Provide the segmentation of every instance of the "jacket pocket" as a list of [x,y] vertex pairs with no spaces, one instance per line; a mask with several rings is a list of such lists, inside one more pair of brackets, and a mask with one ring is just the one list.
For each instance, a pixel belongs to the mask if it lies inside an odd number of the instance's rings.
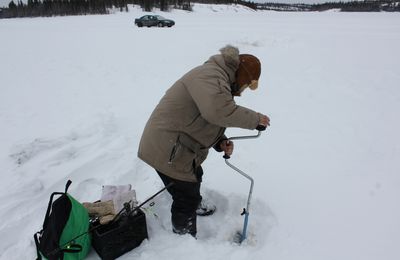
[[175,142],[173,146],[169,157],[168,164],[170,164],[170,166],[173,162],[174,158],[175,158],[178,147],[178,144],[179,136],[176,142]]
[[187,147],[181,143],[178,135],[178,137],[171,149],[168,164],[176,170],[182,172],[188,173],[192,173],[193,171],[193,162],[196,156],[196,154],[191,150]]

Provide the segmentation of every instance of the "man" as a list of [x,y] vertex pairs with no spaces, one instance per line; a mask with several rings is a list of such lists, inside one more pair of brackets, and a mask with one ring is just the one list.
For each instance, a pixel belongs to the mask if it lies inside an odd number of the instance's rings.
[[211,215],[216,207],[208,207],[201,202],[200,187],[203,171],[201,165],[207,156],[208,150],[212,147],[219,152],[224,152],[230,156],[233,151],[233,143],[228,141],[224,134],[226,127],[238,127],[246,129],[254,129],[261,125],[265,127],[269,126],[269,117],[236,104],[233,97],[238,96],[247,88],[256,90],[261,70],[261,63],[255,56],[247,54],[239,54],[239,50],[235,47],[228,45],[220,50],[220,54],[212,56],[202,65],[191,70],[169,88],[153,112],[145,127],[139,146],[138,156],[156,170],[165,185],[173,182],[168,191],[172,196],[173,202],[171,207],[173,232],[180,234],[190,234],[195,237],[197,232],[196,221],[196,215]]

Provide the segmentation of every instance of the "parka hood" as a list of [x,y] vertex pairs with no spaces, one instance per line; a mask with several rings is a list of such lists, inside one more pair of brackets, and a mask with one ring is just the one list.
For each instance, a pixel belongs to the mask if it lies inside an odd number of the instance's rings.
[[207,62],[213,62],[215,63],[223,69],[228,74],[229,78],[229,79],[232,83],[235,82],[236,72],[239,66],[240,61],[239,56],[239,51],[236,47],[229,45],[226,46],[220,49],[220,54],[211,56]]

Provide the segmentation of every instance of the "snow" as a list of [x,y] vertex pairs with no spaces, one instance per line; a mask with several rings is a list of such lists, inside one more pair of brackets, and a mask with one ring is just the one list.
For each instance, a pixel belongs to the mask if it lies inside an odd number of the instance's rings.
[[[156,199],[153,207],[147,206],[147,220],[150,239],[119,259],[258,259],[391,260],[400,259],[398,247],[400,240],[400,205],[398,201],[400,193],[400,144],[399,139],[400,83],[400,15],[393,13],[298,13],[256,12],[239,7],[196,5],[193,13],[181,11],[154,12],[176,21],[176,26],[169,28],[136,28],[132,21],[145,13],[133,7],[130,12],[101,16],[85,16],[0,20],[0,168],[2,180],[0,184],[0,259],[31,259],[36,256],[32,235],[41,228],[49,196],[54,191],[62,191],[67,180],[72,179],[70,193],[80,201],[94,201],[100,197],[102,184],[132,184],[141,202],[162,188],[162,183],[152,169],[137,158],[136,153],[143,127],[154,107],[167,88],[188,70],[202,63],[228,43],[239,47],[242,53],[252,53],[260,58],[263,65],[259,88],[256,92],[247,91],[236,102],[271,116],[271,127],[256,140],[236,141],[231,162],[254,178],[255,182],[249,222],[249,239],[240,246],[231,242],[231,236],[243,226],[242,208],[246,205],[249,182],[226,166],[220,153],[212,152],[204,165],[203,195],[216,203],[218,209],[215,215],[198,219],[198,241],[188,236],[176,236],[170,230],[169,195],[164,193]],[[238,129],[229,129],[227,134],[231,136],[254,133]],[[93,250],[87,259],[99,259]]]

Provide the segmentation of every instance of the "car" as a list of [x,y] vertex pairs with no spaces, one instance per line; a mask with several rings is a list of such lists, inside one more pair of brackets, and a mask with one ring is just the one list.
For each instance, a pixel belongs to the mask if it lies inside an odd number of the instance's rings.
[[165,26],[170,27],[176,24],[175,23],[173,20],[167,19],[159,15],[146,15],[139,18],[135,19],[135,24],[139,27],[145,26],[149,27],[154,26],[163,27]]

